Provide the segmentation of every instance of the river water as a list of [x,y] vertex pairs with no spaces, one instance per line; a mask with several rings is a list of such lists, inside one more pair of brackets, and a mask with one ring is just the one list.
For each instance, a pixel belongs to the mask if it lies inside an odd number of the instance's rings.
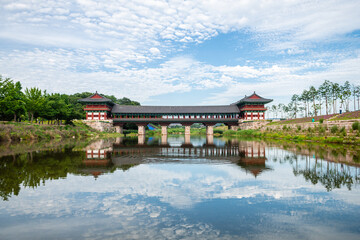
[[23,152],[8,152],[0,157],[0,239],[328,239],[360,239],[360,174],[359,151],[342,147],[299,145],[288,143],[266,143],[261,141],[217,138],[170,136],[166,138],[129,138],[95,141],[86,146],[76,144]]

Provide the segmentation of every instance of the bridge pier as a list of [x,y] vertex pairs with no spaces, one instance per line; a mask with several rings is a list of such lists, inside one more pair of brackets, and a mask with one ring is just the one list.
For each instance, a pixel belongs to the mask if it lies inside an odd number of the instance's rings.
[[167,128],[169,125],[170,124],[164,123],[160,123],[161,127],[161,135],[167,135]]
[[141,124],[140,126],[140,124],[136,126],[138,126],[138,135],[145,135],[145,125]]
[[185,135],[190,135],[191,125],[185,125]]
[[117,133],[123,134],[123,125],[121,124],[122,125],[117,125],[113,126],[115,127],[116,134]]
[[213,135],[213,125],[206,125],[206,135]]
[[167,135],[167,126],[165,125],[164,127],[162,124],[161,129],[161,134],[163,135]]

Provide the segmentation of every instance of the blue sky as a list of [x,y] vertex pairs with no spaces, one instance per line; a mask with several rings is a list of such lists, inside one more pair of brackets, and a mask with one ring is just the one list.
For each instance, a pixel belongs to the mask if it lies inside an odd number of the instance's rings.
[[24,87],[38,87],[49,92],[73,93],[87,91],[114,95],[118,97],[128,97],[145,105],[189,105],[226,104],[234,102],[255,91],[261,96],[274,99],[274,103],[289,101],[291,95],[300,93],[311,85],[318,87],[325,79],[342,84],[346,81],[356,85],[360,84],[360,1],[356,0],[300,1],[231,0],[187,1],[174,0],[164,1],[102,1],[80,0],[76,1],[36,0],[1,0],[0,5],[0,74],[21,82]]

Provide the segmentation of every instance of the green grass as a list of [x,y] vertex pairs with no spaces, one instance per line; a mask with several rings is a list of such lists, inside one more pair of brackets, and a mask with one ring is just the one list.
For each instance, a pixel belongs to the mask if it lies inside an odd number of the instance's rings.
[[76,139],[92,137],[103,137],[107,136],[112,137],[120,136],[120,134],[114,133],[105,133],[97,131],[91,128],[85,124],[80,121],[74,121],[72,125],[40,125],[32,123],[4,122],[0,122],[0,142],[10,142],[26,140],[44,140],[59,139],[74,138]]
[[252,137],[264,139],[269,139],[282,140],[294,142],[316,142],[320,143],[353,144],[359,145],[360,141],[359,137],[351,136],[346,136],[348,135],[344,127],[340,129],[336,128],[336,132],[333,133],[337,135],[326,136],[325,132],[325,128],[321,126],[322,127],[308,129],[304,132],[302,134],[298,133],[298,130],[292,131],[284,131],[283,129],[276,131],[270,131],[248,130],[240,130],[235,132],[228,132],[227,136],[228,135],[242,137]]
[[350,112],[346,112],[331,119],[330,120],[330,121],[347,120],[360,119],[360,111],[354,111]]

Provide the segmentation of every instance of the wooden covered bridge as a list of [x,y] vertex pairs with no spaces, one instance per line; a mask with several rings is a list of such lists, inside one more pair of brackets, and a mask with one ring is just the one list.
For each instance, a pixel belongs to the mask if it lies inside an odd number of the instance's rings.
[[185,128],[185,134],[190,134],[190,126],[195,123],[203,123],[207,128],[207,135],[213,135],[213,126],[218,123],[222,123],[228,126],[232,129],[236,129],[239,125],[239,120],[264,120],[266,109],[264,105],[272,101],[272,99],[266,99],[261,97],[254,92],[251,96],[246,96],[242,99],[232,104],[228,105],[198,106],[144,106],[122,105],[116,104],[111,100],[97,93],[90,96],[79,101],[85,104],[86,120],[112,120],[118,132],[122,132],[123,127],[125,123],[133,123],[137,125],[139,134],[145,134],[145,126],[151,123],[162,125],[162,134],[167,134],[167,128],[170,124],[175,123],[182,124]]

